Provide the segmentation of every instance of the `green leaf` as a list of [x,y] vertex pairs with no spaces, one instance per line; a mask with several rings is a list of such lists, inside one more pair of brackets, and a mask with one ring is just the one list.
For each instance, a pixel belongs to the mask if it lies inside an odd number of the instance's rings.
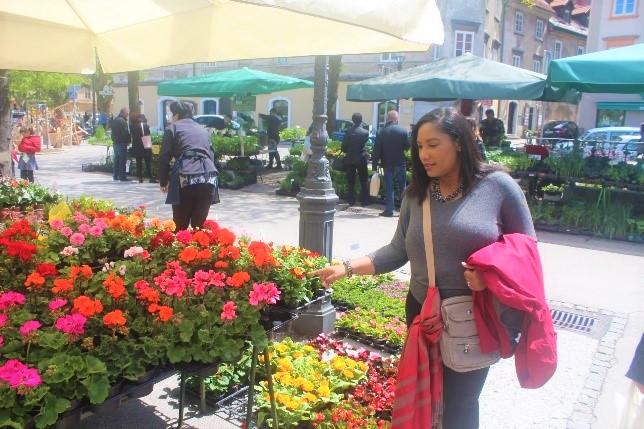
[[194,322],[188,319],[187,319],[183,321],[179,327],[181,341],[185,342],[189,342],[191,341],[194,330]]
[[89,377],[81,381],[81,382],[87,389],[89,399],[92,404],[99,404],[103,402],[107,399],[109,392],[110,385],[106,374],[94,374]]
[[58,415],[66,410],[70,405],[70,401],[62,398],[58,398],[52,394],[48,394],[45,398],[39,413],[35,416],[34,420],[38,429],[43,428],[55,424],[58,419]]
[[0,427],[5,428],[23,429],[25,425],[12,419],[11,412],[10,410],[0,408]]
[[38,343],[41,347],[52,350],[57,351],[63,348],[68,343],[66,336],[62,332],[54,331],[48,332],[41,332],[39,336]]
[[11,409],[14,405],[16,401],[16,392],[7,386],[2,386],[4,387],[0,387],[0,410],[7,409]]
[[171,364],[172,363],[177,363],[185,360],[187,349],[186,348],[178,345],[173,345],[168,348],[167,352],[167,356]]

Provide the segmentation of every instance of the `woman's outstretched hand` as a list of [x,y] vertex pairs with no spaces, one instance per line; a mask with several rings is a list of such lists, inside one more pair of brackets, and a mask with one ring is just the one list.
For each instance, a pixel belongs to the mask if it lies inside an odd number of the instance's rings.
[[485,290],[487,287],[485,283],[478,272],[476,271],[474,266],[469,265],[463,261],[461,265],[465,268],[464,275],[468,288],[473,291],[479,292]]
[[326,267],[309,273],[309,276],[316,276],[320,278],[324,287],[327,288],[334,282],[340,279],[345,276],[346,272],[344,265],[340,264],[336,265],[331,265]]

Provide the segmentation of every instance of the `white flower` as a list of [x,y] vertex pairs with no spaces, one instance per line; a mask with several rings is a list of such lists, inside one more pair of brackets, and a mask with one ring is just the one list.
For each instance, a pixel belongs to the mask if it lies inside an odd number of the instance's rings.
[[121,265],[119,268],[119,274],[122,276],[124,276],[126,271],[126,267],[125,265]]
[[60,253],[61,255],[66,256],[70,256],[75,255],[79,253],[79,249],[75,247],[71,246],[66,246]]
[[124,257],[127,258],[134,257],[143,253],[144,249],[140,246],[134,246],[124,251]]

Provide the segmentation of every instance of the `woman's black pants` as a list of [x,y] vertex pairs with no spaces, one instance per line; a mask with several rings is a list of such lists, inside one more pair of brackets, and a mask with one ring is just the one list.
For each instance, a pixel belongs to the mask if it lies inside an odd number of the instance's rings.
[[[489,368],[462,373],[454,371],[443,365],[443,400],[444,404],[443,417],[443,429],[477,429],[479,426],[479,408],[478,399],[481,392],[487,376]],[[416,316],[420,313],[422,306],[409,292],[406,301],[406,319],[408,328]]]
[[140,157],[136,157],[136,165],[138,177],[141,181],[143,178],[143,161],[145,161],[145,165],[148,179],[152,180],[151,157],[151,150],[145,150],[145,154]]
[[360,195],[359,199],[362,204],[367,204],[368,186],[368,177],[367,162],[358,165],[352,164],[346,165],[346,173],[348,189],[347,190],[347,201],[351,204],[355,204],[355,193],[356,171],[360,184]]
[[180,204],[172,205],[173,213],[173,219],[175,223],[177,231],[187,229],[190,224],[194,228],[201,228],[207,218],[212,200],[213,185],[204,183],[184,187],[180,191]]

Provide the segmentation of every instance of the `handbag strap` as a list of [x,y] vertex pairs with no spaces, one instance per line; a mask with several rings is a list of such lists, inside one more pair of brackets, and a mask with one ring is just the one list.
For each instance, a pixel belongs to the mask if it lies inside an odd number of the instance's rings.
[[436,281],[434,257],[433,236],[432,231],[431,212],[430,201],[431,197],[428,192],[423,203],[423,233],[427,268],[429,283],[429,287],[436,287]]

